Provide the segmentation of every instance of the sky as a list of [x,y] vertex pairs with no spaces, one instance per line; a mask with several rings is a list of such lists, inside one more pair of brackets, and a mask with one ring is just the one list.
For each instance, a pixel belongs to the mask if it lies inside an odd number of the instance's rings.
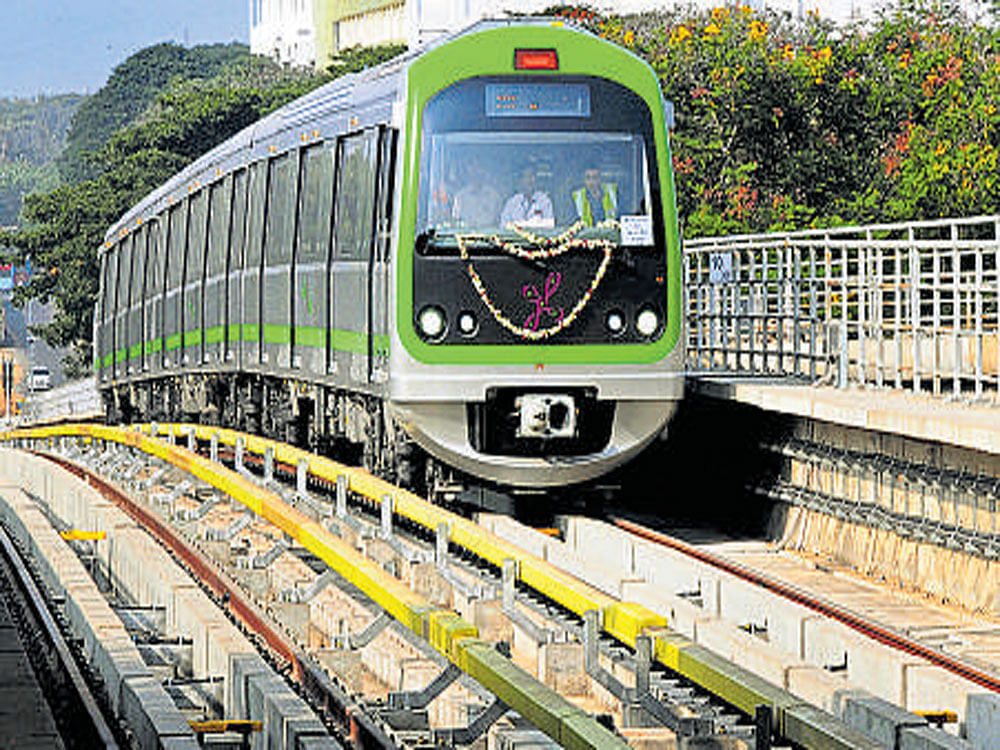
[[72,92],[93,93],[103,86],[114,67],[139,50],[160,42],[172,41],[189,46],[202,43],[249,41],[249,3],[245,0],[0,0],[0,98],[23,98]]

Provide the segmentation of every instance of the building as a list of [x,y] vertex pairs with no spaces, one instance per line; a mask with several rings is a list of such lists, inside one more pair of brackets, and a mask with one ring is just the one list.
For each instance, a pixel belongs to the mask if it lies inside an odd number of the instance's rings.
[[328,4],[323,0],[250,0],[250,52],[271,57],[281,64],[297,67],[314,66],[316,59],[316,29],[315,24],[316,6]]

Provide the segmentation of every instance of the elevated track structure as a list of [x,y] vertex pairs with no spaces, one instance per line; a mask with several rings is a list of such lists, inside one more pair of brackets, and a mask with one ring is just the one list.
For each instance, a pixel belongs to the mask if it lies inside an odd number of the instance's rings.
[[[804,747],[879,747],[876,742],[822,710],[668,629],[665,618],[642,606],[617,599],[492,534],[479,525],[368,474],[284,444],[232,431],[194,425],[153,425],[136,430],[89,425],[64,425],[7,433],[6,438],[14,444],[43,452],[68,439],[124,446],[168,462],[219,489],[271,523],[364,592],[387,613],[447,659],[561,745],[568,747],[612,747],[625,744],[583,712],[518,668],[478,635],[478,629],[453,611],[435,608],[357,553],[319,522],[241,474],[170,441],[180,439],[217,457],[224,446],[230,448],[237,470],[251,454],[261,458],[266,478],[279,466],[302,477],[311,486],[332,488],[334,504],[345,503],[347,494],[374,512],[383,531],[399,524],[473,559],[562,612],[568,628],[598,649],[597,634],[633,654],[634,688],[622,683],[619,676],[599,670],[604,686],[684,736],[739,734],[738,723],[726,715],[736,709],[748,723],[755,722],[762,746],[780,738]],[[692,688],[720,701],[708,714],[670,700],[670,694],[689,695]],[[691,685],[687,692],[666,687],[678,679]]]
[[[998,415],[1000,216],[692,240],[684,247],[688,387],[696,410],[708,404],[712,416],[745,421],[759,468],[740,490],[770,502],[774,535],[782,546],[806,548],[968,607],[998,613],[992,584],[1000,567],[1000,419]],[[546,698],[523,682],[469,620],[421,599],[345,552],[321,517],[286,503],[271,481],[282,473],[326,496],[335,516],[350,502],[373,517],[377,529],[401,528],[460,555],[510,587],[508,597],[528,595],[547,605],[573,640],[600,644],[600,659],[624,648],[632,685],[607,679],[591,652],[589,676],[638,709],[691,736],[724,734],[786,741],[805,747],[868,747],[874,740],[745,666],[740,667],[675,629],[669,618],[558,569],[533,547],[531,553],[472,522],[366,473],[272,440],[207,425],[165,424],[126,429],[101,426],[104,412],[92,380],[48,393],[25,406],[21,429],[7,434],[9,441],[45,451],[65,440],[114,445],[178,466],[244,504],[356,586],[440,655],[559,742],[600,730],[586,712]],[[932,649],[930,659],[982,688],[997,705],[994,674]],[[685,701],[660,716],[656,703],[680,689],[710,696],[711,712],[700,712]],[[922,647],[885,630],[879,638],[923,659]],[[899,721],[923,733],[921,721],[908,714]],[[263,489],[246,467],[258,466],[265,478]],[[717,437],[733,431],[720,423]],[[228,461],[234,473],[210,458]],[[944,577],[925,580],[932,569]],[[965,570],[960,580],[946,571]]]

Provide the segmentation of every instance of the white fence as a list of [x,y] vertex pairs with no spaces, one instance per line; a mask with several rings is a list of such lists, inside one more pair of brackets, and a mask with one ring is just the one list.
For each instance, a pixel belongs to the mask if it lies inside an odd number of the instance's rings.
[[23,404],[20,420],[23,424],[34,424],[58,421],[80,421],[103,417],[104,409],[102,401],[96,387],[96,379],[91,377],[84,379],[70,382],[52,390],[34,393]]
[[805,380],[908,389],[998,403],[998,300],[1000,296],[1000,216],[687,240],[684,249],[688,368],[694,372],[797,377]]

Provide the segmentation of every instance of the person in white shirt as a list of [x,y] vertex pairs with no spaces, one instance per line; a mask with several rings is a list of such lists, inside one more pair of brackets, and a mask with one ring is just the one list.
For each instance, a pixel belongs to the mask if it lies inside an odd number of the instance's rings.
[[521,169],[518,176],[517,187],[517,192],[506,201],[500,215],[500,227],[506,227],[511,224],[542,227],[549,227],[554,226],[554,217],[551,199],[545,192],[536,189],[536,176],[534,167],[529,165]]

